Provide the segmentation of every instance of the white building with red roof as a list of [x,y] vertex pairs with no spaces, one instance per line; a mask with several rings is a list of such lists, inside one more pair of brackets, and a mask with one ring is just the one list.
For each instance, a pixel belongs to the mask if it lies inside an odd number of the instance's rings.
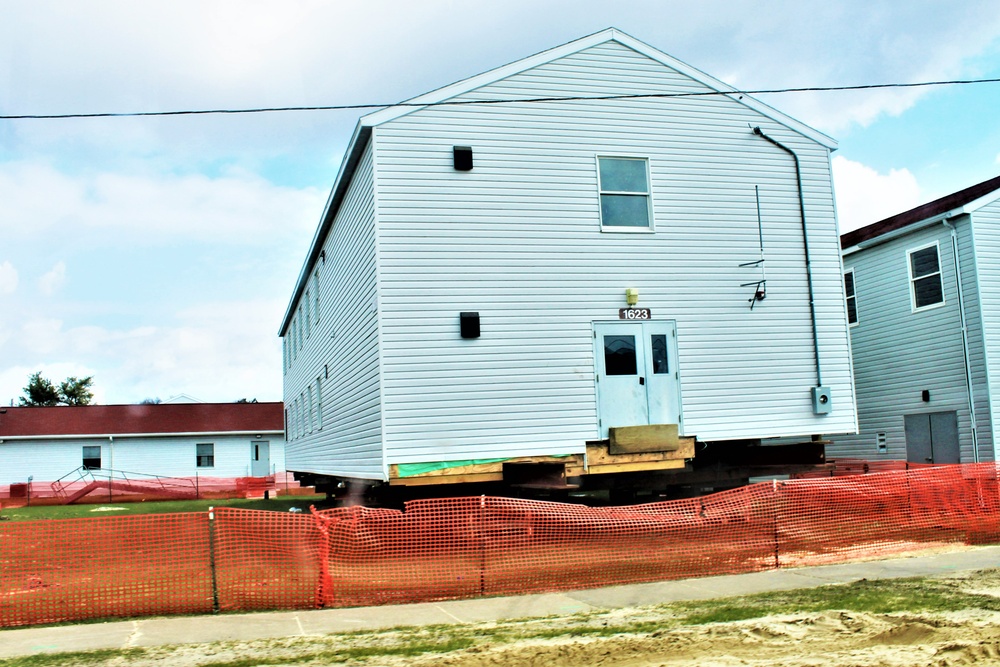
[[166,477],[206,477],[227,478],[268,476],[284,470],[284,416],[282,402],[257,403],[194,403],[0,408],[0,485],[26,482],[30,478],[37,482],[57,480],[83,467]]

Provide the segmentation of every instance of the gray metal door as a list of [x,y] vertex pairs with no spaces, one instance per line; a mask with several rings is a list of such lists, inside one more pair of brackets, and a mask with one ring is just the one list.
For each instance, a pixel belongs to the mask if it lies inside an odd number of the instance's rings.
[[251,476],[256,477],[267,477],[270,473],[269,446],[269,441],[253,441],[251,444]]
[[904,425],[908,462],[921,463],[934,463],[943,464],[960,462],[957,411],[904,415]]

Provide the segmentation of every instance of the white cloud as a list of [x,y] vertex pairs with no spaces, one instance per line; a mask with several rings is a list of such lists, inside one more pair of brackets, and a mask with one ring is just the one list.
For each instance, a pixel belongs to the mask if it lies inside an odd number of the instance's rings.
[[0,294],[11,294],[16,290],[19,281],[17,269],[8,261],[4,261],[0,266]]
[[837,155],[832,161],[840,232],[845,233],[917,206],[921,203],[921,191],[913,174],[907,169],[893,169],[887,174],[880,174],[875,169]]
[[39,278],[39,287],[41,292],[47,296],[52,296],[56,291],[60,289],[65,282],[66,276],[66,267],[65,262],[59,261],[54,265],[52,269]]
[[9,345],[12,365],[0,370],[0,405],[19,396],[29,374],[39,370],[56,382],[69,375],[93,375],[96,400],[107,403],[130,403],[153,397],[166,398],[183,392],[210,401],[232,401],[242,397],[269,400],[281,400],[281,346],[275,330],[285,304],[282,300],[251,301],[199,304],[179,313],[169,325],[145,326],[116,329],[109,326],[68,326],[60,319],[39,317],[23,323]]
[[22,161],[0,164],[0,232],[11,236],[74,235],[91,238],[95,231],[111,232],[106,239],[114,245],[159,243],[165,240],[204,241],[225,241],[243,245],[270,245],[276,237],[288,234],[309,235],[322,209],[323,196],[317,188],[301,189],[276,185],[255,174],[235,172],[225,176],[113,173],[71,176],[51,166]]

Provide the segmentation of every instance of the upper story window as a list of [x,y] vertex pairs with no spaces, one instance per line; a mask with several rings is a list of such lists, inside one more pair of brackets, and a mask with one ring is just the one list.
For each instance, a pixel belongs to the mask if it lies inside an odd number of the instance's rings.
[[911,250],[907,252],[911,297],[911,304],[914,311],[944,303],[944,298],[937,242],[926,246]]
[[849,269],[844,274],[844,279],[846,300],[848,321],[851,326],[858,323],[857,303],[855,290],[854,269]]
[[651,230],[653,226],[652,211],[650,196],[648,162],[647,158],[603,157],[598,156],[598,166],[601,218],[602,228],[609,228],[622,231],[633,230]]
[[321,311],[320,306],[320,273],[319,269],[316,269],[314,274],[315,302],[315,314],[314,321],[318,324],[320,321],[320,315]]
[[305,321],[306,337],[308,338],[311,334],[312,323],[311,310],[310,306],[311,304],[311,300],[310,291],[306,289],[305,298],[306,303],[305,310]]

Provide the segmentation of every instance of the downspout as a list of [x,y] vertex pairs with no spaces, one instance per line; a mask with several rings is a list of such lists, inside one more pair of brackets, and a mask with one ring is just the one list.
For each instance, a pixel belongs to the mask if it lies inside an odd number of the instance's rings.
[[109,503],[113,501],[113,497],[114,455],[114,439],[113,435],[109,435],[109,486],[108,490],[109,494]]
[[820,355],[817,320],[815,304],[813,278],[811,268],[811,257],[809,248],[802,179],[799,159],[794,151],[762,132],[761,127],[757,126],[752,129],[754,134],[761,137],[786,152],[793,158],[795,166],[804,248],[808,288],[808,292],[813,338],[813,343],[816,367],[816,374],[817,388],[823,387],[821,372]]
[[980,462],[978,441],[977,422],[973,391],[973,382],[969,348],[968,333],[964,299],[962,277],[957,234],[957,228],[946,218],[941,221],[950,230],[953,250],[953,258],[956,277],[956,286],[958,294],[958,303],[960,311],[961,327],[968,394],[972,437],[974,460],[975,464]]

